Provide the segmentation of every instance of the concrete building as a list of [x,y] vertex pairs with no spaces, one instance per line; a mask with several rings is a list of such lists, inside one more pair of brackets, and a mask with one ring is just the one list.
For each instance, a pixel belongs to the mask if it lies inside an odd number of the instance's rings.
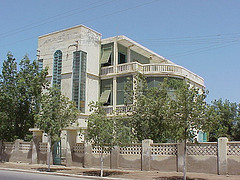
[[[148,84],[153,87],[157,85],[157,83],[162,81],[164,77],[170,77],[189,80],[188,82],[200,88],[204,88],[204,79],[185,68],[170,61],[125,36],[119,36],[102,39],[101,34],[85,26],[81,25],[44,35],[39,37],[38,42],[38,55],[39,61],[42,67],[49,66],[48,79],[52,84],[58,85],[64,95],[76,102],[76,106],[82,112],[79,118],[79,122],[81,129],[86,127],[85,121],[90,113],[88,105],[91,101],[102,101],[108,114],[119,109],[124,110],[124,86],[128,77],[133,79],[138,71],[146,75]],[[81,141],[80,133],[72,131],[72,136],[78,135],[76,142]]]

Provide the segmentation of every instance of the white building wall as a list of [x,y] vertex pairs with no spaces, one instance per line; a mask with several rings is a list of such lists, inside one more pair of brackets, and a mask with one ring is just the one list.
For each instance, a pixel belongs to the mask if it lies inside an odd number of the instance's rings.
[[72,73],[73,51],[81,50],[87,53],[87,66],[86,73],[87,71],[86,86],[86,100],[85,102],[86,114],[89,114],[88,106],[89,102],[93,101],[97,101],[99,96],[99,63],[101,34],[98,33],[84,26],[80,25],[75,27],[64,30],[59,31],[39,37],[38,44],[39,58],[43,60],[43,67],[48,66],[49,70],[48,79],[52,79],[53,69],[53,59],[54,53],[58,50],[62,50],[62,71],[61,90],[63,94],[72,99]]

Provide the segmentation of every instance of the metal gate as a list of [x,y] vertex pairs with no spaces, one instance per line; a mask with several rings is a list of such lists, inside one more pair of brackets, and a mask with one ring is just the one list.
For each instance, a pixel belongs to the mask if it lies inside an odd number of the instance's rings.
[[61,140],[59,141],[55,143],[54,142],[53,153],[53,164],[56,165],[61,165]]

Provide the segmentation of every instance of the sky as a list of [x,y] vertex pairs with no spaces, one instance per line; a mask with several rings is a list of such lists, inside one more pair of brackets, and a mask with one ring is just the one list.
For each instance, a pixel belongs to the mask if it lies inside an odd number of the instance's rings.
[[112,37],[118,35],[124,35],[177,64],[186,68],[204,78],[206,88],[209,92],[207,99],[208,102],[221,98],[240,103],[240,82],[239,78],[240,68],[240,1],[238,0],[42,0],[38,1],[28,0],[0,0],[0,67],[6,58],[7,54],[10,50],[18,62],[27,54],[31,60],[36,60],[36,54],[38,37],[42,35],[63,29],[82,24],[102,34],[102,38]]

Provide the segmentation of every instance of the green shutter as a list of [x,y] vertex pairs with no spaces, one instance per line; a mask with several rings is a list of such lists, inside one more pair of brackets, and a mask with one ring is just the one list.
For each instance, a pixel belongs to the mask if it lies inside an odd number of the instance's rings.
[[111,90],[107,90],[103,91],[100,97],[100,102],[103,103],[107,103],[110,96]]
[[101,64],[109,63],[108,62],[112,52],[112,48],[106,48],[104,49],[103,50],[101,60],[100,59]]

